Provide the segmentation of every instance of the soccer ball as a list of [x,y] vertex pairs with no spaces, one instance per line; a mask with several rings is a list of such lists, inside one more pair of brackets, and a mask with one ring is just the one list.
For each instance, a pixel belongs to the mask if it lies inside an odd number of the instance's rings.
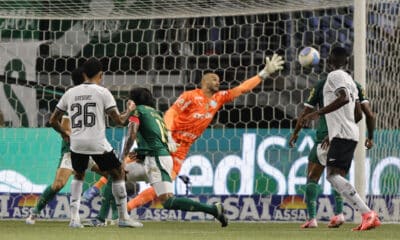
[[305,48],[301,50],[299,55],[298,58],[299,63],[304,67],[310,67],[319,63],[320,59],[320,55],[318,51],[315,48],[311,47],[305,47]]

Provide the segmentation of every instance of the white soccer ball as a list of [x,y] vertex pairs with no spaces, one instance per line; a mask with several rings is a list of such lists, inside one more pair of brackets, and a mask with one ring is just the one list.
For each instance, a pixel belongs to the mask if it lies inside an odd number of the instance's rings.
[[311,47],[304,47],[300,52],[298,58],[299,63],[304,67],[310,67],[318,64],[320,60],[320,55],[318,51],[315,48]]

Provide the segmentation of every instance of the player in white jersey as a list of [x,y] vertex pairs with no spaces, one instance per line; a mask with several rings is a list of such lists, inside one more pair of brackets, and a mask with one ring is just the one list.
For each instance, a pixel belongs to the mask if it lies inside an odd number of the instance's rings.
[[[142,224],[129,219],[126,206],[127,198],[123,171],[121,165],[105,135],[105,114],[109,115],[116,124],[124,124],[128,118],[131,111],[135,109],[135,105],[132,100],[127,102],[127,113],[120,114],[116,106],[115,100],[109,90],[99,85],[102,80],[102,65],[97,59],[90,59],[82,65],[85,80],[83,84],[69,89],[62,97],[56,107],[50,119],[50,123],[55,130],[61,133],[62,137],[70,142],[72,166],[75,172],[75,176],[71,184],[71,218],[70,227],[79,228],[84,226],[80,223],[79,210],[83,182],[90,155],[98,166],[100,170],[109,174],[113,180],[112,191],[117,204],[119,215],[119,227],[141,227]],[[67,131],[61,127],[60,120],[66,111],[71,121],[71,132]]]
[[327,123],[330,145],[327,156],[327,179],[338,192],[353,206],[362,213],[362,222],[358,227],[353,229],[354,231],[363,230],[368,230],[378,226],[381,224],[376,212],[371,210],[361,198],[355,189],[345,177],[349,170],[354,153],[359,137],[359,131],[355,119],[359,117],[361,113],[361,107],[358,101],[358,90],[352,78],[347,72],[341,69],[347,64],[348,53],[344,48],[336,47],[331,51],[328,62],[333,69],[328,75],[327,80],[323,89],[324,103],[324,107],[307,115],[303,118],[303,122],[306,126],[310,120],[316,119],[321,115],[325,115]]

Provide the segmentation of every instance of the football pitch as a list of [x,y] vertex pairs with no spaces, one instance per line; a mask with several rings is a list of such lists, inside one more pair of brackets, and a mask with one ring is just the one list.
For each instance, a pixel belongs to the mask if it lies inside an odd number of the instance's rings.
[[0,233],[1,239],[8,240],[26,239],[33,240],[62,240],[66,239],[83,240],[120,240],[124,239],[137,240],[150,240],[154,239],[171,240],[193,240],[197,239],[212,240],[230,239],[299,240],[342,240],[346,239],[357,240],[374,240],[383,239],[388,240],[400,238],[399,224],[384,224],[380,227],[369,231],[357,232],[352,232],[351,229],[357,225],[348,223],[337,229],[330,229],[326,227],[326,223],[319,223],[319,227],[314,229],[300,229],[300,223],[274,223],[270,222],[258,223],[232,222],[225,228],[221,228],[218,222],[144,222],[144,227],[139,229],[125,228],[119,228],[116,226],[110,226],[98,228],[93,228],[73,229],[69,228],[67,222],[61,222],[39,221],[34,225],[27,225],[22,221],[0,221]]

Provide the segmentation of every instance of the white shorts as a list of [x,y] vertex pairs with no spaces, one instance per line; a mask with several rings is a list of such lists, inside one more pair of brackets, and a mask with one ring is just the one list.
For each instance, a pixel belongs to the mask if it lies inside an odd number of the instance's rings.
[[134,183],[132,182],[142,181],[149,182],[144,164],[145,163],[132,162],[125,165],[125,171],[127,171],[126,176],[126,181]]
[[[63,154],[59,168],[68,169],[73,171],[71,159],[71,153],[69,152]],[[95,164],[96,166],[96,164],[92,158],[90,156],[88,164],[88,168],[90,171]]]
[[173,193],[173,187],[172,183],[171,174],[173,166],[173,160],[171,156],[160,156],[156,157],[150,156],[146,156],[144,161],[144,165],[148,181],[154,188],[157,196],[168,193]]
[[319,161],[322,166],[326,166],[327,158],[327,156],[329,148],[325,150],[323,148],[322,150],[321,144],[318,144],[317,147],[317,156]]

